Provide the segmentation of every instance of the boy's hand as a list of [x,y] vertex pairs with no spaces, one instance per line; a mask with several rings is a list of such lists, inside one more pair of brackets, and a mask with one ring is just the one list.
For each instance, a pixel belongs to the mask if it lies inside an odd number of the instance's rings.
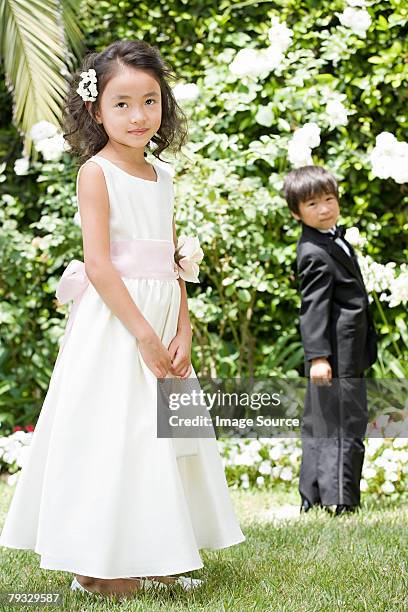
[[332,378],[332,370],[329,361],[325,358],[318,358],[312,360],[312,364],[310,370],[310,376],[312,383],[313,383],[319,386],[330,386]]
[[168,349],[172,363],[170,369],[170,373],[174,376],[182,378],[188,378],[192,370],[191,359],[191,347],[192,339],[191,330],[184,331],[178,331],[176,335],[172,340],[168,348]]

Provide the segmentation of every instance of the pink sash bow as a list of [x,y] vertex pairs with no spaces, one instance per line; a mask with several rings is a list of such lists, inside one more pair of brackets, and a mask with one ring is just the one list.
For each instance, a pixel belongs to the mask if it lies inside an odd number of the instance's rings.
[[[174,244],[170,241],[165,240],[136,239],[130,240],[111,241],[110,252],[111,260],[121,276],[132,278],[149,278],[163,280],[171,280],[179,278],[178,267],[174,260]],[[84,262],[74,259],[68,265],[64,271],[57,285],[56,297],[62,305],[70,300],[78,301],[82,296],[90,282],[85,270]]]

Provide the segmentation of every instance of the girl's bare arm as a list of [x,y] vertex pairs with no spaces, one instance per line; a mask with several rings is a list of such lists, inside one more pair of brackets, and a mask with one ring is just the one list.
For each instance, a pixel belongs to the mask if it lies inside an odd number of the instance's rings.
[[88,163],[81,168],[78,181],[78,194],[83,240],[85,271],[92,284],[110,309],[139,341],[155,332],[134,302],[118,272],[111,262],[110,256],[109,217],[109,201],[107,189],[102,169],[96,163]]

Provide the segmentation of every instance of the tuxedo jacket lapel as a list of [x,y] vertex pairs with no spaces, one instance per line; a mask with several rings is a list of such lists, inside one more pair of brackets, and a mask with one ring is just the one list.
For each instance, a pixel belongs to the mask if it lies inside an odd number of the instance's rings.
[[339,262],[353,275],[357,278],[364,289],[365,290],[363,279],[357,261],[355,254],[353,249],[350,249],[352,253],[352,257],[346,254],[342,247],[340,247],[328,233],[323,233],[314,228],[303,224],[303,233],[305,237],[325,247],[329,254]]

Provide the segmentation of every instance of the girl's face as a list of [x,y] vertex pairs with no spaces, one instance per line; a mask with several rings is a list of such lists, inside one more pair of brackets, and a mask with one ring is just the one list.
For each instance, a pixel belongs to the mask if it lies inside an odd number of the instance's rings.
[[[122,145],[137,149],[143,149],[160,127],[162,110],[161,101],[161,90],[157,81],[149,72],[124,66],[119,73],[109,80],[102,94],[99,111],[95,111],[97,122],[102,124],[110,140]],[[135,132],[135,130],[146,130],[142,132]]]

